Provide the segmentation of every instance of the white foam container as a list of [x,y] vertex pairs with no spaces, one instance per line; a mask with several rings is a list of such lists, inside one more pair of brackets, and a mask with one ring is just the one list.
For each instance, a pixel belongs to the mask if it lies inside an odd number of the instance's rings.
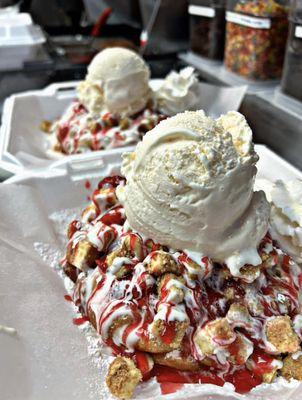
[[[43,120],[53,121],[61,116],[66,108],[76,97],[76,88],[79,81],[72,81],[52,84],[42,90],[30,91],[11,96],[5,102],[3,107],[2,122],[0,130],[0,179],[21,172],[25,169],[48,168],[55,168],[71,160],[90,160],[94,153],[100,156],[108,150],[103,150],[74,155],[64,155],[50,151],[50,143],[46,134],[39,129]],[[246,90],[245,86],[234,88],[221,87],[200,82],[200,101],[199,108],[204,109],[207,114],[216,117],[228,111],[238,109]],[[159,79],[150,80],[150,86],[155,90],[163,81]],[[120,154],[126,148],[118,148],[113,150]]]
[[34,25],[30,15],[26,13],[14,14],[15,13],[0,14],[0,71],[19,70],[23,68],[23,63],[26,61],[30,61],[36,59],[41,46],[46,40],[45,36],[39,26]]
[[[72,312],[69,317],[64,303],[62,290],[57,294],[57,283],[53,283],[52,301],[43,288],[49,289],[49,277],[42,288],[35,290],[41,293],[39,299],[43,306],[35,308],[35,312],[19,313],[20,303],[14,303],[9,310],[7,322],[12,326],[21,329],[19,338],[7,338],[7,344],[4,349],[4,360],[8,357],[10,361],[8,368],[11,373],[7,378],[9,382],[5,382],[10,388],[10,399],[25,400],[42,399],[49,400],[59,393],[65,393],[65,399],[73,399],[80,400],[84,396],[80,394],[87,390],[89,383],[83,379],[83,367],[88,372],[88,362],[83,356],[84,338],[72,332],[76,329],[71,322]],[[115,153],[106,152],[101,159],[94,153],[94,159],[88,160],[69,160],[62,168],[40,171],[25,171],[7,180],[1,187],[2,200],[12,193],[25,192],[26,187],[34,189],[35,199],[38,199],[39,209],[35,209],[35,224],[39,233],[45,225],[51,225],[51,214],[76,207],[83,207],[87,202],[88,191],[85,187],[85,183],[88,178],[93,188],[102,177],[119,172],[121,158]],[[138,393],[137,399],[144,400],[160,399],[165,400],[183,400],[187,399],[206,400],[271,400],[275,398],[281,400],[300,400],[301,387],[294,382],[291,386],[268,385],[257,389],[246,396],[233,393],[230,389],[209,385],[195,385],[167,396],[154,396],[150,390]],[[262,145],[256,145],[256,150],[260,157],[258,164],[258,178],[267,179],[271,181],[278,179],[302,179],[302,173]],[[55,354],[50,364],[49,359],[49,345],[42,340],[53,341],[49,334],[41,328],[45,322],[45,315],[41,314],[45,308],[51,307],[50,301],[54,302],[61,311],[51,316],[61,329],[68,331],[72,341],[74,350],[69,354],[64,355],[66,364],[72,363],[77,365],[72,370],[72,376],[62,379],[62,371],[63,367],[60,352],[55,350],[57,346],[66,354],[69,348],[64,332],[62,338],[55,329],[56,344],[51,354]],[[10,243],[10,235],[14,227],[13,239],[15,243],[15,232],[19,230],[19,225],[25,226],[26,232],[25,241],[32,233],[30,228],[25,221],[33,206],[17,199],[13,199],[17,204],[5,206],[6,210],[0,208],[0,219],[12,218],[14,223],[10,227],[5,240]],[[20,360],[17,356],[9,358],[9,354],[18,348],[21,353],[20,346],[31,341],[31,345],[27,347],[27,357],[34,360],[36,368],[29,379],[23,376],[15,386],[15,380],[18,370]],[[27,245],[22,268],[26,267],[28,255],[34,261],[37,256],[32,248]],[[15,250],[15,255],[10,258],[8,269],[13,268],[18,265],[17,260],[19,252]],[[99,381],[101,373],[90,369],[86,377]],[[97,399],[102,398],[97,390],[91,389],[91,399]],[[25,387],[27,396],[18,397],[16,393],[23,392]],[[38,342],[32,342],[31,338],[33,333],[33,328]],[[22,296],[22,291],[30,290],[22,284],[22,288],[18,289]],[[5,214],[12,214],[18,216],[16,222],[13,217]],[[28,395],[31,391],[35,393],[35,398]],[[9,275],[14,283],[14,274]],[[1,263],[0,271],[5,273]],[[48,268],[44,264],[38,268]],[[112,396],[108,394],[107,399],[111,400]],[[56,327],[51,326],[52,331]]]
[[120,169],[122,160],[121,156],[121,152],[117,152],[113,150],[103,151],[101,157],[97,152],[91,153],[89,159],[70,159],[63,165],[61,165],[57,168],[29,170],[25,170],[5,181],[4,184],[9,184],[13,183],[24,184],[37,187],[45,199],[45,203],[51,212],[64,208],[70,208],[82,205],[83,201],[87,202],[86,196],[87,192],[83,183],[88,179],[93,188],[103,176],[104,177],[115,174],[120,174]]
[[[56,168],[73,160],[84,161],[94,160],[96,157],[100,158],[108,151],[106,150],[66,156],[59,153],[52,152],[48,152],[49,142],[46,134],[40,130],[40,126],[43,120],[53,121],[60,117],[63,112],[76,97],[76,87],[79,81],[72,81],[52,84],[41,90],[24,92],[10,97],[5,101],[3,108],[2,121],[0,131],[0,177],[4,178],[13,174],[23,173],[26,169],[31,171],[41,168]],[[131,146],[110,150],[108,154],[120,154],[124,151],[132,150],[135,146]]]

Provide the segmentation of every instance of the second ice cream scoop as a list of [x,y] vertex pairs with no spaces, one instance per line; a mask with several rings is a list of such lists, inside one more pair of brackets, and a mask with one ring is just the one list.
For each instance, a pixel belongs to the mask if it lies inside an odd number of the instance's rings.
[[142,58],[133,51],[127,49],[115,47],[103,50],[95,57],[89,66],[85,80],[81,82],[78,88],[78,96],[80,101],[88,110],[93,115],[99,114],[104,111],[126,115],[132,115],[140,111],[145,107],[150,95],[149,81],[150,75],[149,68]]

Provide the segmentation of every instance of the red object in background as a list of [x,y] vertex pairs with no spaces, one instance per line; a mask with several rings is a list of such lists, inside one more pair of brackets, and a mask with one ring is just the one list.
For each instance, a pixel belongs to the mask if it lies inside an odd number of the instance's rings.
[[93,37],[99,37],[101,32],[102,27],[105,26],[106,23],[108,19],[112,12],[112,9],[113,8],[109,7],[105,9],[99,17],[92,30],[91,35]]
[[147,31],[145,30],[144,29],[141,33],[140,40],[140,45],[142,48],[146,47],[146,46],[148,42],[148,36],[149,36]]

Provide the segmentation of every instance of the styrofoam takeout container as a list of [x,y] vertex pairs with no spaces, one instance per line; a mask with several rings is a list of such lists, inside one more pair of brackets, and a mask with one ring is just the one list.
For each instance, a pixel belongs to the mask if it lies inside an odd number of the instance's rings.
[[30,15],[26,13],[15,14],[11,14],[0,14],[0,71],[19,70],[23,68],[23,63],[26,61],[30,61],[35,60],[42,44],[46,41],[45,36],[39,26],[34,25]]
[[[0,177],[8,174],[14,174],[29,168],[55,168],[71,160],[89,160],[95,154],[101,155],[108,150],[103,150],[74,155],[64,155],[50,151],[50,142],[46,134],[39,130],[42,120],[53,121],[60,117],[66,108],[76,97],[76,88],[79,82],[72,81],[53,84],[42,90],[24,92],[10,97],[4,103],[0,136]],[[200,101],[199,108],[204,109],[207,114],[217,117],[221,114],[231,110],[238,110],[247,87],[228,88],[220,87],[200,82]],[[150,86],[155,90],[163,81],[159,79],[150,81]],[[114,150],[118,153],[123,152],[126,148],[118,148]]]
[[[51,250],[59,236],[55,224],[54,213],[65,231],[72,217],[67,211],[79,210],[88,202],[87,198],[99,180],[105,176],[119,172],[121,160],[117,154],[111,151],[103,154],[101,160],[96,154],[92,160],[69,160],[63,167],[33,172],[25,171],[11,178],[0,186],[0,246],[2,257],[0,272],[5,278],[0,280],[0,291],[3,301],[0,323],[16,328],[18,333],[14,336],[0,335],[0,343],[6,343],[1,349],[1,359],[6,367],[0,375],[1,398],[8,400],[32,400],[37,399],[51,400],[55,398],[80,400],[84,398],[113,400],[104,383],[105,367],[92,366],[83,349],[87,344],[84,335],[80,335],[77,328],[72,325],[72,314],[63,298],[64,289],[55,272],[46,266],[51,264],[52,257],[40,259],[33,246],[38,240],[40,248]],[[234,394],[229,388],[210,385],[192,385],[170,395],[161,396],[144,387],[136,393],[135,399],[148,400],[155,399],[176,400],[192,399],[205,400],[271,400],[275,398],[282,400],[300,400],[301,386],[296,382],[292,382],[291,387],[271,385],[259,388],[247,395]],[[260,156],[257,178],[273,181],[277,179],[302,179],[302,173],[262,145],[256,145],[256,150]],[[91,184],[90,193],[85,184],[88,179]]]
[[14,5],[5,7],[4,8],[0,8],[0,16],[9,16],[18,14],[20,11],[20,3]]
[[[9,175],[21,173],[27,170],[33,170],[43,168],[56,168],[73,160],[84,161],[94,160],[96,156],[99,158],[106,154],[107,150],[86,153],[66,156],[59,153],[49,152],[50,144],[46,134],[40,130],[40,125],[44,120],[53,121],[60,117],[72,101],[76,99],[76,91],[77,81],[71,81],[52,84],[41,90],[27,92],[12,96],[7,99],[4,104],[0,132],[0,177],[6,177]],[[110,150],[109,154],[117,153],[119,156],[122,152],[131,150],[135,146],[129,146]]]

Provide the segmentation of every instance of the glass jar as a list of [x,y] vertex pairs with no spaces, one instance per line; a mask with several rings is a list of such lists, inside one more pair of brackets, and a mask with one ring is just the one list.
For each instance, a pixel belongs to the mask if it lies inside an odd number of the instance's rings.
[[302,0],[295,0],[292,4],[292,9],[289,20],[290,20],[288,41],[281,85],[283,92],[302,101]]
[[204,57],[216,60],[222,60],[224,52],[225,32],[225,0],[190,0],[188,10],[190,17],[190,45],[193,52]]
[[249,79],[260,80],[276,79],[281,77],[288,27],[288,8],[286,3],[281,3],[275,0],[228,0],[226,16],[227,23],[226,28],[225,65],[228,69]]

